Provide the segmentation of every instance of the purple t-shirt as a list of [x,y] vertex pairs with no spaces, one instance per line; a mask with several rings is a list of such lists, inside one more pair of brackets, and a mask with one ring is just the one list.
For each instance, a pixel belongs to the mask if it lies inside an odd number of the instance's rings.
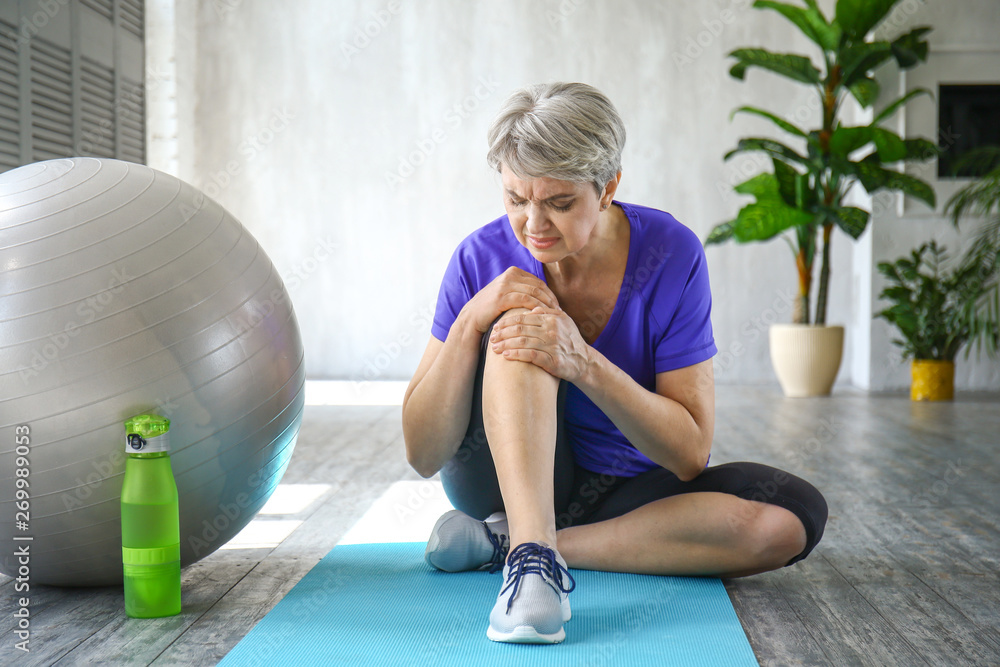
[[[698,237],[666,212],[616,201],[628,218],[631,229],[627,265],[619,295],[611,315],[593,346],[644,388],[655,392],[655,374],[689,366],[710,359],[716,352],[710,317],[711,294],[704,250]],[[462,241],[450,259],[439,293],[431,334],[443,342],[466,301],[512,265],[545,280],[543,266],[516,239],[506,215],[478,229]],[[659,466],[633,447],[607,416],[579,388],[569,384],[564,409],[564,428],[578,464],[590,471],[630,477]]]

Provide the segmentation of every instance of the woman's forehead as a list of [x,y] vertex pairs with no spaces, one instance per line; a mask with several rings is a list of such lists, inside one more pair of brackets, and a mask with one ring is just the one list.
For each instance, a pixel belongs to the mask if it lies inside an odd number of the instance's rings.
[[518,176],[504,166],[502,170],[502,181],[505,189],[526,199],[537,199],[541,200],[553,198],[562,195],[577,195],[586,184],[546,177],[534,177],[522,178]]

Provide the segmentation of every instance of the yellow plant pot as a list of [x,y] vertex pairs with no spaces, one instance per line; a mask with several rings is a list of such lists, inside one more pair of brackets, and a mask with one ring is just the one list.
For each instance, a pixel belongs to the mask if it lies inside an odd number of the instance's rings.
[[944,401],[953,400],[954,394],[954,362],[948,361],[913,359],[911,367],[912,378],[911,391],[911,400],[916,401]]

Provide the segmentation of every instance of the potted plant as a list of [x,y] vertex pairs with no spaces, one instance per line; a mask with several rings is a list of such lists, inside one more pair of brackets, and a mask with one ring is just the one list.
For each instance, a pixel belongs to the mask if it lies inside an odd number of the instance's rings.
[[[792,248],[798,273],[798,291],[791,325],[772,325],[770,333],[771,359],[786,396],[828,395],[839,367],[843,341],[843,326],[825,326],[830,269],[830,247],[834,226],[856,239],[865,231],[871,212],[844,204],[845,195],[856,182],[870,194],[883,189],[901,191],[934,207],[935,193],[926,182],[887,167],[904,162],[932,158],[938,153],[935,143],[922,138],[904,139],[880,125],[913,98],[929,91],[917,88],[886,105],[868,125],[850,126],[841,122],[846,97],[852,96],[863,109],[873,106],[880,88],[870,72],[892,58],[905,70],[927,59],[928,45],[923,38],[930,28],[918,27],[890,41],[867,39],[868,34],[899,0],[837,0],[834,17],[827,19],[814,0],[804,0],[803,7],[769,0],[756,0],[753,7],[775,10],[796,26],[820,50],[820,68],[807,56],[773,52],[760,48],[740,48],[729,54],[737,60],[729,74],[742,81],[748,68],[759,67],[813,88],[819,99],[823,122],[819,128],[803,129],[770,111],[745,105],[732,112],[753,114],[767,119],[793,138],[794,147],[766,137],[742,138],[725,159],[746,151],[762,152],[770,157],[774,172],[761,173],[734,187],[736,192],[754,197],[732,220],[716,226],[706,239],[706,245],[732,240],[741,243],[769,240],[782,234]],[[818,249],[822,254],[814,317],[809,310],[814,264]]]
[[[889,282],[879,296],[892,304],[875,315],[895,325],[903,338],[892,341],[903,349],[903,359],[911,358],[911,400],[952,400],[954,390],[954,358],[964,345],[974,342],[978,353],[984,348],[991,358],[996,358],[1000,333],[1000,148],[986,148],[970,153],[958,165],[986,165],[988,170],[984,176],[956,193],[945,206],[957,227],[963,215],[985,217],[986,222],[960,260],[952,266],[945,248],[931,241],[892,263],[880,262],[877,269]],[[968,345],[965,352],[966,359],[973,348]]]

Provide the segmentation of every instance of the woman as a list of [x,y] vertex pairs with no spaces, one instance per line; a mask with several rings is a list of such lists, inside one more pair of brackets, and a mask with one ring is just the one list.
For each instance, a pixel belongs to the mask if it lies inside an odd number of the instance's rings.
[[403,425],[408,461],[425,478],[440,472],[447,495],[457,509],[441,517],[428,541],[427,562],[441,570],[503,569],[503,579],[486,635],[497,642],[562,642],[570,615],[568,595],[575,585],[566,567],[638,573],[737,577],[779,568],[805,558],[822,536],[828,510],[821,494],[804,480],[760,464],[736,463],[707,467],[714,426],[713,338],[710,319],[711,297],[703,249],[697,237],[665,212],[615,201],[625,130],[617,111],[602,93],[584,84],[560,83],[530,87],[512,94],[490,128],[488,162],[500,173],[506,215],[475,231],[458,246],[444,275],[430,341],[403,400]]

